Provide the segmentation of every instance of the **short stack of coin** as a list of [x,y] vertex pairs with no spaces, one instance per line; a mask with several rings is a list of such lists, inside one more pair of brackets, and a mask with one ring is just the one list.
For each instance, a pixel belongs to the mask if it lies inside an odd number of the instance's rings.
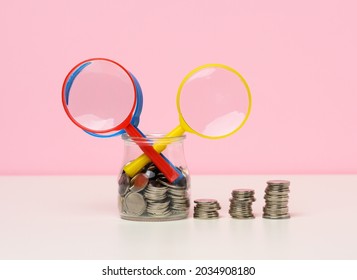
[[230,214],[232,218],[239,219],[253,219],[254,215],[252,211],[252,204],[255,200],[254,194],[255,194],[254,190],[250,189],[236,189],[232,191],[232,198],[230,199],[230,203],[229,214]]
[[193,201],[196,203],[196,204],[194,208],[194,215],[193,213],[194,218],[203,219],[215,219],[219,217],[219,213],[218,212],[221,208],[217,200],[213,199],[198,199]]
[[290,182],[286,180],[271,180],[267,182],[267,186],[265,190],[265,196],[264,196],[266,204],[263,208],[263,218],[272,219],[286,219],[290,217],[288,206],[289,195],[290,189],[289,191]]

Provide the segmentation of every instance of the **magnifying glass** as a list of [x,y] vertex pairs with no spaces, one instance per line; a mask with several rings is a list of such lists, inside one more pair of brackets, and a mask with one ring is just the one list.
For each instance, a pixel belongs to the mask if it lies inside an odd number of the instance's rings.
[[[231,135],[238,131],[245,123],[249,116],[251,108],[251,95],[249,87],[243,76],[231,67],[221,64],[206,64],[193,70],[184,78],[179,87],[177,95],[177,107],[179,115],[179,125],[165,136],[170,137],[176,137],[181,135],[186,132],[190,132],[205,138],[212,139],[220,139]],[[137,172],[151,160],[146,155],[142,155],[124,167],[124,170],[129,176]],[[158,152],[162,152],[166,147],[166,145],[153,145],[154,149]]]
[[135,110],[138,106],[134,80],[132,76],[125,68],[116,62],[105,58],[94,58],[82,62],[75,66],[69,73],[65,79],[62,90],[62,103],[65,111],[73,123],[85,131],[99,135],[103,135],[124,130],[129,136],[141,138],[138,144],[143,151],[156,165],[171,183],[182,176],[181,172],[175,167],[162,155],[155,151],[153,147],[148,142],[146,143],[144,134],[137,127],[133,125],[136,121],[132,122]]
[[[133,115],[131,120],[131,124],[136,127],[139,125],[141,112],[142,112],[143,102],[143,97],[142,90],[140,84],[135,76],[130,72],[129,73],[133,80],[135,88],[136,98],[136,107]],[[65,101],[68,105],[68,101],[71,90],[72,85],[74,81],[80,72],[86,67],[92,63],[86,61],[79,64],[76,69],[69,77],[66,81],[64,86],[65,92]],[[83,130],[88,134],[100,138],[107,138],[120,135],[126,132],[124,130],[120,130],[115,132],[111,132],[102,134],[95,133]]]

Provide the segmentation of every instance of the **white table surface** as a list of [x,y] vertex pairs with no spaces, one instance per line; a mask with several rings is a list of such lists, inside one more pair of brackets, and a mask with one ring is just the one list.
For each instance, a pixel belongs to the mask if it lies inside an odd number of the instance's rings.
[[[191,199],[202,198],[215,198],[221,203],[220,218],[216,220],[198,220],[192,218],[193,204],[189,219],[170,222],[133,222],[120,219],[117,206],[117,193],[116,176],[92,176],[0,177],[0,259],[357,259],[357,175],[300,176],[296,175],[245,175],[243,176],[192,176]],[[268,179],[287,179],[291,181],[289,207],[292,218],[285,220],[270,220],[261,218],[264,202],[264,190]],[[234,220],[228,215],[229,199],[233,188],[255,188],[257,201],[253,205],[256,218],[252,220]]]

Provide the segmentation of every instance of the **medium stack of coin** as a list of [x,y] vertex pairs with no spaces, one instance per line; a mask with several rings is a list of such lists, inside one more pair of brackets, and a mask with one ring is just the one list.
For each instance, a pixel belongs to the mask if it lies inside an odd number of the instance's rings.
[[131,178],[123,171],[118,181],[119,187],[119,202],[122,212],[131,216],[147,216],[161,218],[173,215],[179,215],[183,216],[187,215],[189,207],[189,196],[188,191],[190,182],[188,172],[181,167],[177,167],[182,171],[182,177],[176,183],[170,183],[166,178],[153,163],[150,163]]
[[161,184],[156,181],[154,181],[149,184],[145,190],[144,195],[146,199],[147,205],[147,213],[151,216],[165,216],[170,215],[170,211],[169,207],[170,201],[167,196],[167,194],[168,188],[165,186]]
[[171,202],[170,206],[173,211],[178,212],[185,212],[190,206],[190,202],[187,190],[184,188],[179,186],[171,185],[168,190],[168,197],[170,198]]
[[193,201],[196,203],[196,204],[194,208],[194,215],[193,213],[194,218],[203,219],[215,219],[219,217],[219,213],[218,212],[221,208],[217,200],[213,199],[198,199]]
[[176,184],[170,184],[164,176],[160,176],[157,180],[157,182],[167,187],[168,189],[168,196],[170,200],[170,207],[173,212],[178,213],[186,212],[188,209],[190,205],[189,196],[187,188],[188,184],[187,183],[187,171],[182,168],[178,168],[182,171],[183,176],[181,180]]
[[288,206],[289,195],[290,189],[289,191],[290,182],[286,180],[271,180],[267,182],[267,186],[265,190],[265,196],[264,196],[266,204],[263,208],[263,218],[272,219],[286,219],[290,217]]
[[252,204],[255,200],[254,194],[254,190],[250,189],[236,189],[232,191],[232,198],[230,199],[230,203],[229,214],[230,214],[232,218],[241,219],[252,219],[254,218],[254,214],[252,212]]

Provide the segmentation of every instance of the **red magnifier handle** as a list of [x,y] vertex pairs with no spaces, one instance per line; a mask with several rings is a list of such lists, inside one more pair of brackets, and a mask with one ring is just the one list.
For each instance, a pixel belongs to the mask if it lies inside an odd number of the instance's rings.
[[131,124],[129,124],[125,129],[127,133],[130,137],[141,138],[140,141],[136,142],[144,153],[148,156],[157,167],[165,176],[168,179],[170,183],[174,182],[180,175],[174,168],[174,167],[169,164],[147,141],[145,137],[143,137],[141,133]]

